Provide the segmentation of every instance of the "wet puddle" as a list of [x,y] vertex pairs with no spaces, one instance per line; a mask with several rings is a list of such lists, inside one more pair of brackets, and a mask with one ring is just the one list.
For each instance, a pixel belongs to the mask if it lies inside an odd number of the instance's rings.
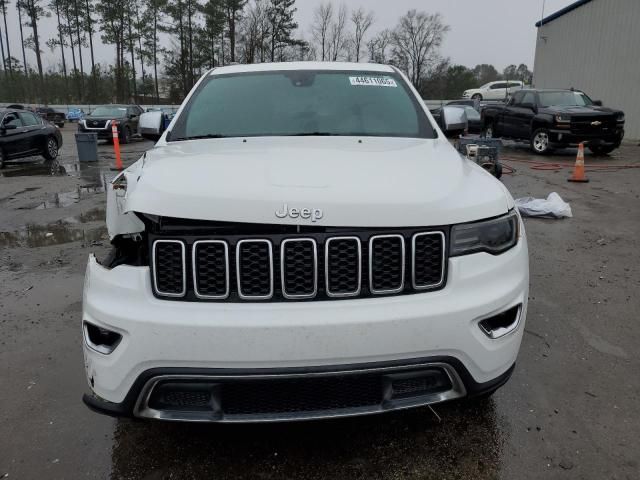
[[97,163],[61,163],[57,160],[49,164],[45,163],[21,162],[12,164],[8,164],[6,168],[0,171],[0,177],[8,177],[49,176],[70,176],[80,178],[84,180],[88,183],[103,184],[107,183],[116,175],[110,169]]
[[27,224],[20,229],[10,232],[0,232],[0,247],[22,247],[33,248],[70,243],[78,241],[82,241],[85,245],[105,240],[107,239],[107,229],[105,224],[93,227],[87,227],[83,224],[105,221],[105,209],[98,208],[74,217],[70,217],[55,223],[44,225]]
[[98,185],[90,185],[86,186],[81,186],[71,191],[55,193],[51,200],[20,208],[21,209],[34,209],[38,210],[56,208],[64,208],[77,203],[81,200],[88,198],[92,195],[106,192],[104,186]]

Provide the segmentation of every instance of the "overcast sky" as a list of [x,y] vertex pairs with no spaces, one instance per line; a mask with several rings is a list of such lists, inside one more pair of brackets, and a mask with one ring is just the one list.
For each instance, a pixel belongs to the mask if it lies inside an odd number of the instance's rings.
[[[413,8],[431,13],[439,12],[451,29],[444,40],[442,54],[451,58],[452,62],[472,67],[480,63],[489,63],[501,70],[507,65],[525,63],[532,69],[534,56],[536,33],[535,22],[541,19],[543,0],[345,0],[345,4],[352,9],[361,6],[374,12],[377,19],[372,31],[394,26],[402,15]],[[310,40],[309,27],[319,0],[297,0],[297,20],[305,39]],[[54,56],[44,44],[46,40],[55,35],[55,23],[53,17],[42,21],[40,37],[44,52],[43,63],[45,68],[52,67],[60,61],[58,51]],[[8,22],[9,37],[12,56],[21,59],[17,13],[14,0],[10,0]],[[102,45],[99,39],[95,39],[97,62],[112,63],[115,55],[112,46]],[[546,0],[545,15],[551,14],[569,4],[574,0]],[[27,62],[35,68],[35,57],[32,52],[27,54]],[[85,72],[89,63],[89,53],[84,55]],[[31,28],[24,27],[26,37],[31,34]],[[334,0],[334,4],[338,4],[340,0]]]

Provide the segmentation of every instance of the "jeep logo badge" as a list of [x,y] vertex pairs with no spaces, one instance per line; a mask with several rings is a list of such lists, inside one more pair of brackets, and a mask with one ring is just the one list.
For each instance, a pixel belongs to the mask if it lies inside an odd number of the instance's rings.
[[288,204],[285,203],[280,211],[276,210],[275,214],[277,218],[283,219],[288,217],[294,219],[300,218],[303,219],[309,219],[314,223],[322,219],[324,215],[322,209],[298,208],[289,208]]

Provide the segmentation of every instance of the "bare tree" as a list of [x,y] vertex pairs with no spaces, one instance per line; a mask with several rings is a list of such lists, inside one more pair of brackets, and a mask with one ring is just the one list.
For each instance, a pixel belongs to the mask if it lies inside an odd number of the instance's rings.
[[[255,63],[261,53],[265,51],[265,46],[269,29],[268,24],[268,8],[265,0],[255,0],[249,4],[248,8],[240,23],[240,33],[243,46],[243,58],[246,63]],[[264,30],[265,25],[267,34]]]
[[329,42],[330,53],[329,57],[331,61],[336,61],[343,56],[347,48],[349,39],[346,28],[347,26],[347,19],[348,13],[346,5],[343,3],[340,7],[336,18],[330,26],[328,44]]
[[429,14],[412,9],[400,19],[400,23],[393,32],[392,39],[394,61],[405,70],[416,88],[420,91],[420,85],[429,69],[439,60],[439,49],[445,34],[450,29],[442,21],[440,14]]
[[329,39],[329,33],[330,27],[333,21],[333,7],[332,3],[323,3],[318,6],[314,12],[314,17],[311,29],[315,40],[320,45],[321,55],[321,61],[327,60],[328,56],[328,51],[330,50]]
[[351,21],[354,27],[353,40],[353,44],[356,62],[360,62],[361,54],[365,36],[368,30],[370,29],[374,22],[374,13],[371,11],[367,12],[361,7],[351,13]]
[[2,59],[2,64],[3,70],[6,70],[7,68],[5,56],[3,39],[2,30],[0,27],[0,52]]
[[8,60],[7,64],[10,76],[12,76],[13,71],[12,70],[12,58],[10,49],[10,45],[8,33],[7,22],[7,4],[10,2],[7,0],[0,0],[0,9],[2,12],[4,20],[4,24],[7,54]]
[[20,39],[22,47],[23,65],[25,72],[25,78],[29,78],[28,66],[26,58],[25,43],[23,29],[22,14],[22,10],[20,2],[17,2],[16,6],[17,6],[18,15],[19,23]]
[[369,52],[369,60],[376,63],[380,63],[384,64],[388,63],[387,50],[391,44],[392,38],[392,33],[390,29],[385,29],[380,32],[367,43],[367,47]]

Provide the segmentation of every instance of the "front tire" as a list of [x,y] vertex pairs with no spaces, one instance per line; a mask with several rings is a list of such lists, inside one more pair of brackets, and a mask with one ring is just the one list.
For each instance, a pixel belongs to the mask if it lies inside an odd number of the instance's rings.
[[497,138],[497,135],[494,123],[490,123],[485,126],[483,133],[484,133],[484,137],[488,139]]
[[43,157],[48,161],[54,161],[58,156],[58,151],[59,147],[56,138],[52,136],[47,138],[45,149],[43,153]]
[[539,155],[545,155],[551,152],[550,139],[549,131],[545,129],[536,129],[530,139],[530,145],[533,152]]
[[614,151],[617,147],[611,146],[589,146],[589,150],[596,156],[604,156],[609,154]]
[[131,134],[131,130],[129,126],[125,125],[122,130],[122,132],[120,138],[120,143],[123,144],[128,144],[130,140]]
[[477,100],[481,101],[483,100],[483,96],[482,95],[477,93],[478,94],[474,94],[471,98],[473,100]]

